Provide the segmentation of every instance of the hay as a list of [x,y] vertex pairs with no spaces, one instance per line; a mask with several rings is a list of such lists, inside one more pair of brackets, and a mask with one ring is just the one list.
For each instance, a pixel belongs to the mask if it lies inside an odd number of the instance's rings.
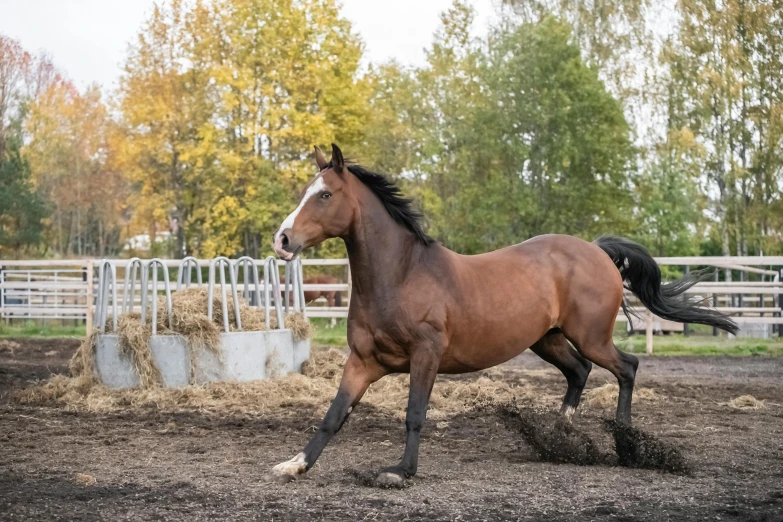
[[[172,293],[172,312],[169,318],[167,313],[165,302],[161,296],[159,300],[159,309],[163,318],[161,322],[167,324],[170,330],[183,335],[190,341],[209,348],[218,346],[220,333],[224,331],[224,318],[222,304],[222,293],[216,290],[212,298],[213,308],[213,320],[208,320],[208,291],[203,288],[191,288]],[[252,306],[243,298],[239,298],[239,309],[242,331],[263,331],[267,329],[264,309]],[[300,311],[284,315],[284,328],[291,329],[295,340],[303,340],[312,337],[313,327]],[[236,309],[233,299],[229,298],[226,305],[230,331],[237,332]],[[278,322],[275,312],[270,312],[269,329],[278,329]]]
[[340,377],[346,360],[347,356],[342,350],[336,349],[329,349],[316,352],[313,351],[309,360],[305,361],[302,366],[302,375],[313,378],[321,378],[329,380],[334,380]]
[[[172,293],[172,311],[168,312],[165,296],[158,296],[157,301],[158,312],[157,335],[181,335],[186,339],[191,355],[190,382],[196,382],[198,362],[202,350],[209,350],[221,361],[220,336],[224,330],[222,302],[222,292],[216,291],[212,298],[213,310],[213,320],[208,319],[208,291],[203,288],[189,288]],[[149,346],[152,330],[152,315],[151,308],[143,324],[138,311],[119,315],[117,331],[113,332],[113,317],[107,317],[105,332],[118,334],[121,352],[129,358],[140,378],[142,388],[159,387],[162,383],[162,377],[154,362]],[[82,344],[71,362],[71,374],[88,382],[97,379],[94,364],[94,332]],[[239,299],[239,311],[243,331],[266,331],[265,310],[249,306],[246,300]],[[291,329],[294,339],[298,341],[310,338],[314,329],[302,313],[295,312],[285,315],[285,328]],[[230,332],[237,332],[236,309],[232,298],[227,301],[227,314]],[[278,329],[276,314],[271,313],[269,323],[270,329]],[[271,364],[271,375],[281,374],[280,365]]]
[[84,386],[90,386],[94,383],[98,382],[97,372],[95,366],[95,342],[98,331],[94,329],[82,342],[77,350],[74,354],[69,362],[69,371],[74,378],[78,378],[82,380]]
[[96,478],[89,474],[80,473],[76,473],[74,479],[77,484],[83,486],[91,486],[96,484]]
[[[604,385],[587,391],[585,393],[584,405],[594,408],[607,409],[616,408],[619,397],[619,385],[608,383]],[[635,404],[642,400],[647,401],[654,401],[664,398],[650,388],[636,388],[633,393],[632,399],[632,403]]]
[[141,323],[140,315],[135,313],[122,314],[118,319],[118,334],[121,353],[130,358],[133,366],[140,379],[140,383],[143,388],[148,388],[162,385],[162,376],[154,361],[149,345],[149,341],[152,335],[151,323]]
[[21,348],[21,345],[17,342],[12,340],[8,340],[0,339],[0,353],[6,352],[13,356],[17,349]]
[[765,401],[757,399],[751,395],[743,395],[729,401],[727,404],[734,409],[745,410],[754,410],[765,409],[767,406]]
[[[295,341],[300,341],[311,338],[314,333],[314,326],[301,313],[295,312],[286,315],[284,319],[284,327],[291,330]],[[275,317],[274,321],[270,321],[271,324],[276,324],[277,321]]]
[[[126,411],[130,408],[151,408],[164,411],[196,411],[220,414],[292,413],[304,408],[314,409],[317,414],[323,414],[329,406],[336,393],[345,359],[343,350],[330,349],[313,351],[310,360],[304,364],[303,375],[294,373],[272,379],[241,383],[213,383],[170,389],[155,386],[147,388],[111,389],[101,385],[94,379],[85,379],[81,376],[69,377],[58,375],[41,384],[13,392],[8,397],[13,402],[26,405],[63,407],[67,410],[103,413]],[[502,379],[503,374],[497,370],[486,372],[479,379],[436,381],[431,397],[431,408],[427,415],[429,419],[440,420],[451,414],[465,411],[481,400],[522,400],[542,406],[552,406],[553,399],[542,395],[526,384],[514,386]],[[409,375],[395,375],[385,377],[371,386],[361,402],[398,417],[404,417],[409,388]]]

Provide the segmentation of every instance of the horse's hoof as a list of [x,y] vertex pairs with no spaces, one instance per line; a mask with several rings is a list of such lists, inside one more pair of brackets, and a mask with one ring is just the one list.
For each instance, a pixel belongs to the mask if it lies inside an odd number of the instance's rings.
[[404,477],[396,473],[388,471],[385,471],[380,473],[376,479],[375,484],[380,487],[391,488],[398,488],[403,486],[404,482]]
[[295,475],[280,473],[273,471],[268,474],[266,478],[266,482],[282,484],[286,484],[297,479]]
[[300,454],[288,461],[279,464],[273,467],[271,474],[273,481],[283,484],[290,482],[306,472],[307,466],[303,453]]

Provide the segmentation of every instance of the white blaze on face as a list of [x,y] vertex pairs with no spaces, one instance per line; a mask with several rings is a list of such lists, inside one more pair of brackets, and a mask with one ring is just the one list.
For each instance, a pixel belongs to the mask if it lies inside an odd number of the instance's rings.
[[284,230],[293,228],[297,217],[300,212],[309,199],[327,188],[321,175],[308,188],[298,206],[283,222],[274,236],[274,246],[275,250],[283,259],[288,260],[293,259],[293,254],[289,253],[282,249],[282,240],[281,235]]

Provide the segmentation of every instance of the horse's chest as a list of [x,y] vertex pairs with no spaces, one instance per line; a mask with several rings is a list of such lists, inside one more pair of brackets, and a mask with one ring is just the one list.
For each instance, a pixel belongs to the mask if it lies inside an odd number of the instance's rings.
[[380,321],[376,320],[365,323],[364,328],[371,339],[376,356],[387,366],[399,366],[408,359],[409,353],[409,348],[412,340],[412,336],[409,328],[402,321],[388,320]]

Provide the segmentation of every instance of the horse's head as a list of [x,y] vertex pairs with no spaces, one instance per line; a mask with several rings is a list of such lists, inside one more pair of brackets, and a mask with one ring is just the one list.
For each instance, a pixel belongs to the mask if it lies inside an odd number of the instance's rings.
[[291,260],[302,250],[316,245],[329,238],[345,236],[348,232],[354,213],[355,202],[350,193],[348,180],[344,173],[347,169],[340,149],[332,143],[332,159],[328,162],[319,148],[315,146],[315,161],[319,171],[314,178],[306,187],[297,208],[285,219],[273,237],[274,250],[282,259]]

